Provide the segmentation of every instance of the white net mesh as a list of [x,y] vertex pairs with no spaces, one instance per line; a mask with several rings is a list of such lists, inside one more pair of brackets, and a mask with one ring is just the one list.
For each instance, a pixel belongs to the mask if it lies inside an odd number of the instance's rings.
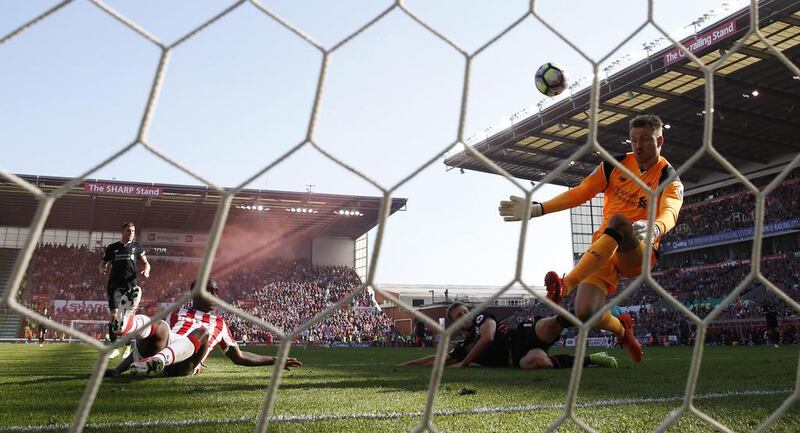
[[[54,202],[90,175],[138,146],[143,148],[221,194],[222,200],[217,210],[195,291],[177,300],[173,305],[180,305],[193,296],[207,297],[222,310],[267,329],[281,340],[279,354],[256,427],[257,432],[267,432],[281,380],[282,365],[296,336],[351,301],[369,286],[442,335],[436,351],[437,358],[429,383],[427,401],[419,424],[413,431],[437,431],[433,424],[434,402],[442,375],[449,339],[457,330],[516,283],[520,284],[540,301],[578,326],[579,338],[575,355],[579,360],[585,355],[587,335],[592,325],[608,310],[623,301],[646,283],[671,305],[697,325],[697,336],[682,405],[665,419],[654,431],[662,433],[688,412],[720,431],[731,432],[729,428],[696,408],[693,404],[703,352],[705,333],[711,321],[751,283],[756,280],[794,309],[800,312],[800,305],[765,278],[760,269],[765,197],[800,163],[800,154],[761,192],[715,148],[712,141],[714,117],[705,115],[703,141],[691,158],[656,190],[652,190],[615,159],[597,141],[598,115],[601,73],[600,65],[646,26],[652,26],[696,64],[705,76],[705,113],[714,111],[714,73],[740,48],[748,37],[755,37],[795,75],[800,77],[800,70],[760,32],[758,2],[750,1],[750,31],[714,64],[705,64],[663,29],[653,17],[653,0],[649,0],[647,20],[599,60],[594,60],[537,13],[536,2],[532,0],[529,10],[473,52],[468,52],[413,12],[400,0],[390,5],[365,24],[328,49],[256,0],[249,1],[255,9],[319,51],[323,58],[318,76],[312,112],[304,138],[287,152],[233,189],[224,190],[202,176],[170,158],[148,142],[148,133],[171,53],[185,42],[247,2],[243,0],[234,3],[172,43],[167,44],[99,0],[91,0],[92,4],[159,48],[161,55],[136,136],[131,142],[100,163],[56,190],[48,194],[6,170],[0,169],[0,174],[36,197],[40,203],[30,226],[30,231],[16,262],[3,303],[12,310],[95,347],[101,354],[74,416],[70,431],[79,432],[84,428],[108,361],[108,353],[131,339],[133,334],[121,339],[113,346],[105,346],[80,329],[53,322],[17,302],[17,294],[32,255]],[[465,151],[517,186],[529,202],[542,184],[555,179],[569,167],[570,162],[595,151],[604,159],[629,175],[648,194],[652,203],[663,188],[706,154],[735,176],[756,197],[757,203],[751,273],[703,320],[669,294],[651,275],[649,250],[644,255],[643,274],[585,323],[529,288],[521,279],[522,262],[527,229],[527,217],[522,224],[514,280],[446,329],[374,284],[374,270],[380,254],[386,220],[389,214],[392,194],[456,145],[465,142],[464,125],[472,62],[487,48],[527,19],[536,19],[592,65],[593,78],[589,112],[589,128],[586,143],[531,189],[526,189],[495,163],[469,146],[464,146]],[[372,256],[372,265],[364,284],[290,333],[208,294],[205,285],[233,197],[247,185],[300,149],[309,145],[324,156],[382,191],[383,201]],[[333,155],[315,141],[315,129],[330,56],[393,11],[405,14],[464,58],[463,81],[457,133],[438,153],[394,185],[385,187]],[[572,371],[563,414],[545,430],[552,433],[569,419],[587,433],[596,431],[576,416],[576,402],[582,371],[582,363],[576,363]],[[67,0],[59,3],[0,39],[0,46],[60,11],[73,0]],[[799,393],[796,385],[794,391],[756,431],[763,432],[791,406]],[[166,317],[172,310],[165,310],[154,316],[153,321]],[[651,224],[655,217],[655,206],[650,206],[648,217]]]

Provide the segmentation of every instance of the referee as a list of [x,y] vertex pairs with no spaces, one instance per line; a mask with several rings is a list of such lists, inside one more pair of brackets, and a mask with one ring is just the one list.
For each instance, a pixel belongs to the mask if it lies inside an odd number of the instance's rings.
[[137,308],[141,299],[142,292],[137,280],[138,267],[136,263],[141,263],[142,267],[141,273],[145,278],[149,278],[150,270],[150,265],[146,258],[144,249],[135,239],[135,226],[131,221],[121,225],[122,235],[121,241],[110,244],[106,247],[104,256],[99,266],[101,276],[108,274],[107,291],[110,314],[109,325],[109,336],[112,342],[116,340],[116,336],[124,330],[126,320]]

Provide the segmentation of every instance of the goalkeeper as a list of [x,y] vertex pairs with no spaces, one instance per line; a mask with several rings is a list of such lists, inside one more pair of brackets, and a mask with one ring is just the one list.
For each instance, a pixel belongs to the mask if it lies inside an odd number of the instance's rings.
[[[647,222],[648,196],[628,175],[607,162],[603,162],[576,187],[542,203],[525,203],[523,198],[512,196],[509,201],[500,201],[499,212],[505,221],[520,221],[529,205],[531,218],[579,206],[599,193],[604,192],[603,223],[593,236],[592,243],[574,268],[562,278],[553,270],[544,275],[548,298],[557,303],[577,289],[575,304],[575,315],[584,322],[604,306],[607,295],[615,294],[619,276],[634,277],[640,275],[648,229],[653,244],[651,265],[655,265],[661,237],[675,226],[683,200],[683,186],[679,179],[672,180],[657,198],[656,218],[652,227]],[[614,158],[653,190],[676,172],[660,153],[664,141],[662,120],[654,115],[638,115],[630,121],[631,152]],[[616,317],[607,311],[593,327],[607,330],[615,334],[634,362],[640,362],[643,357],[641,346],[635,337],[633,319],[628,313]]]

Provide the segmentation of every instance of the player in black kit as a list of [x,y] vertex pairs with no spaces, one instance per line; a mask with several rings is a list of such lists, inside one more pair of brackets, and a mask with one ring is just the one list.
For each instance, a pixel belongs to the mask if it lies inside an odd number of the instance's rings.
[[764,338],[767,343],[772,343],[775,348],[778,348],[781,340],[781,331],[779,325],[778,314],[775,305],[767,303],[764,308],[767,329],[764,334]]
[[[554,342],[558,340],[563,329],[572,325],[568,321],[560,317],[537,317],[532,321],[524,321],[515,326],[499,323],[493,315],[486,313],[475,316],[472,322],[460,329],[467,334],[464,339],[457,342],[448,354],[445,364],[460,367],[466,367],[473,364],[490,367],[510,367],[526,369],[572,368],[575,356],[565,354],[549,356],[547,352]],[[617,368],[617,360],[603,352],[587,355],[582,362],[584,366],[593,366]],[[469,313],[466,305],[457,302],[449,305],[446,316],[452,322]],[[421,366],[432,365],[435,359],[435,354],[427,357],[405,362],[401,366]]]
[[[122,225],[122,240],[108,245],[98,268],[102,277],[108,273],[107,293],[110,313],[109,326],[109,336],[113,342],[117,336],[125,333],[128,318],[133,315],[141,299],[142,292],[137,280],[137,262],[141,263],[143,268],[140,274],[149,279],[150,265],[145,256],[145,250],[135,239],[135,225],[129,222]],[[110,274],[108,271],[110,263]]]
[[[39,346],[42,347],[45,341],[47,332],[48,330],[45,323],[40,323],[38,332],[39,340]],[[49,313],[47,308],[45,307],[41,315],[47,319],[51,319],[51,315]]]

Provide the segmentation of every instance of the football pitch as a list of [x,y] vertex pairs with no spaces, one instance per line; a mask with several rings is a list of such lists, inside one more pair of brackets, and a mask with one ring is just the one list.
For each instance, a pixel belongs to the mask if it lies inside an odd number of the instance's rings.
[[[304,361],[304,367],[284,373],[269,432],[388,432],[409,431],[419,424],[426,398],[431,369],[419,367],[395,367],[398,362],[433,353],[433,349],[395,348],[352,349],[295,349],[289,354]],[[217,351],[202,376],[179,378],[139,379],[127,376],[103,381],[84,431],[142,432],[252,432],[271,373],[271,368],[236,367]],[[542,432],[562,411],[570,370],[529,371],[476,368],[446,370],[435,404],[434,426],[441,432]],[[99,354],[85,346],[76,344],[26,345],[0,344],[0,432],[66,431]],[[622,350],[608,350],[620,360],[619,369],[585,369],[581,383],[578,414],[585,423],[601,432],[649,432],[681,404],[692,348],[648,348],[643,364],[633,365]],[[785,346],[780,348],[764,347],[706,347],[695,406],[738,432],[754,430],[793,392],[798,368],[798,346]],[[800,432],[800,410],[796,403],[768,432]],[[715,430],[689,415],[673,425],[669,432],[706,432]],[[581,431],[569,421],[558,432]],[[260,353],[275,353],[275,348],[249,348]]]

